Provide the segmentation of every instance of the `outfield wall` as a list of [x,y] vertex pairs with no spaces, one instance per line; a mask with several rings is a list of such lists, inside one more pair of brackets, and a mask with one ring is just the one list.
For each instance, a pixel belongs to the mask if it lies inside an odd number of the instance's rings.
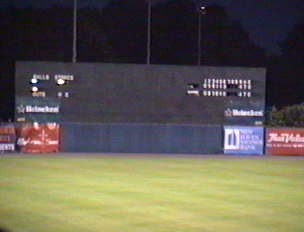
[[69,152],[83,152],[134,153],[151,153],[196,154],[217,154],[240,155],[277,155],[284,156],[289,155],[304,156],[304,128],[275,128],[232,126],[216,126],[212,125],[204,126],[199,125],[159,124],[114,124],[70,123],[64,123],[60,125],[55,123],[40,124],[36,123],[32,124],[10,124],[0,124],[0,153],[15,151],[15,148],[22,153],[35,153],[39,154],[44,153]]
[[222,154],[222,126],[179,125],[165,124],[96,124],[62,123],[61,150],[64,152],[112,152],[135,153],[177,153],[200,154]]

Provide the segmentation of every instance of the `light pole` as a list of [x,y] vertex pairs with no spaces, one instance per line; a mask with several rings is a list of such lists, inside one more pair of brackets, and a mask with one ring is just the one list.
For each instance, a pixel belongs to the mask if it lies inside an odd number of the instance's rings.
[[74,0],[74,4],[73,19],[73,53],[72,62],[75,63],[77,62],[77,0]]
[[152,8],[151,4],[151,0],[147,0],[148,7],[147,22],[147,51],[146,64],[148,64],[149,65],[151,61],[151,6]]
[[197,65],[201,65],[202,56],[201,51],[202,53],[202,42],[201,44],[202,36],[202,15],[205,15],[206,13],[206,7],[204,6],[200,6],[198,9],[198,39],[197,50],[198,48],[197,53]]

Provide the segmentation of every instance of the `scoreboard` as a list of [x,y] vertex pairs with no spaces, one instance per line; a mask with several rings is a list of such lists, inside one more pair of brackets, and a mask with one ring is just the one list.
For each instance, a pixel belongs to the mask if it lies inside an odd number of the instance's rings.
[[156,65],[131,64],[91,63],[28,62],[17,62],[15,76],[15,120],[21,122],[50,122],[111,123],[157,123],[215,125],[223,124],[234,125],[262,125],[264,121],[265,97],[265,76],[266,70],[262,68],[198,66]]
[[252,95],[251,91],[252,87],[252,81],[250,80],[234,79],[218,79],[212,78],[214,79],[204,79],[203,82],[203,91],[199,91],[198,89],[199,85],[198,83],[192,83],[188,84],[188,89],[187,94],[190,95],[201,96],[199,95],[206,96],[226,97],[228,96],[245,97],[249,97],[249,99]]

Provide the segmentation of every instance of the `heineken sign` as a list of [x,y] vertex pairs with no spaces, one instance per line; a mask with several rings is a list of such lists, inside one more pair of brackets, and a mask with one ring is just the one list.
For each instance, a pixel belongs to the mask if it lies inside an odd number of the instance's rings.
[[58,114],[60,109],[59,110],[59,106],[46,106],[28,105],[20,105],[19,107],[18,105],[16,109],[17,113],[41,113],[54,114]]
[[263,117],[264,115],[264,111],[262,110],[254,110],[232,109],[228,108],[224,113],[226,117]]

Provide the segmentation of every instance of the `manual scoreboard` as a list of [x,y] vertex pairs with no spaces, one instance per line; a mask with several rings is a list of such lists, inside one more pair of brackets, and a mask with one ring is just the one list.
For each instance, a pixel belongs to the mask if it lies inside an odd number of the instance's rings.
[[264,123],[265,95],[265,68],[229,67],[195,66],[125,64],[89,63],[28,62],[17,62],[15,82],[16,90],[15,120],[21,122],[36,122],[52,121],[56,122],[145,123],[191,124],[218,125],[222,124],[255,125],[260,125]]

